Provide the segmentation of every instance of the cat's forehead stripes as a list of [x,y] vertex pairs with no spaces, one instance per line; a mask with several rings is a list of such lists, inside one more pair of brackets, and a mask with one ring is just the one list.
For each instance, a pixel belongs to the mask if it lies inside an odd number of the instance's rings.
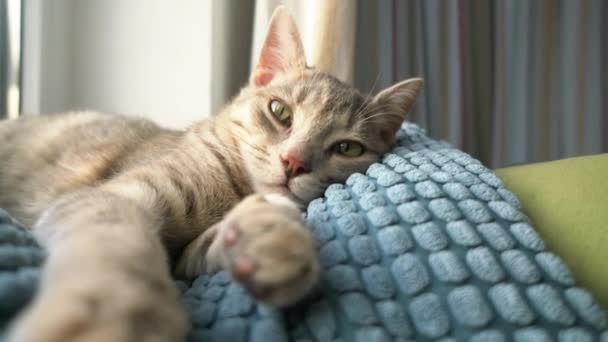
[[326,74],[316,74],[306,79],[302,80],[291,87],[292,98],[301,100],[296,105],[295,112],[299,119],[300,129],[310,135],[314,135],[317,140],[324,141],[339,132],[349,131],[353,137],[362,135],[365,126],[358,123],[364,119],[360,112],[370,110],[367,100],[357,90]]
[[296,100],[296,104],[302,104],[307,103],[315,105],[319,113],[346,114],[352,114],[362,100],[362,96],[354,89],[348,86],[337,79],[329,75],[320,73],[316,73],[299,81],[298,83],[291,87],[292,97]]

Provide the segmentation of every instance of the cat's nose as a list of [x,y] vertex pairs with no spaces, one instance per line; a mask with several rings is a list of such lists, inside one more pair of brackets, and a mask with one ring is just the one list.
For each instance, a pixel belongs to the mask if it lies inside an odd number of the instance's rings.
[[283,152],[280,156],[281,161],[285,169],[286,173],[289,178],[293,178],[301,174],[305,173],[310,172],[308,165],[299,158],[293,153],[289,153]]

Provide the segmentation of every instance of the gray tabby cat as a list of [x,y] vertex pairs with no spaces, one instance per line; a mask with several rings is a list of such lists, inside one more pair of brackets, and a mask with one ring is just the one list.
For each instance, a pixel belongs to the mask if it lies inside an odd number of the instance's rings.
[[319,269],[312,238],[303,226],[300,208],[323,191],[328,184],[345,180],[351,173],[363,171],[387,150],[422,86],[421,79],[411,79],[397,84],[372,97],[365,97],[353,88],[306,65],[302,44],[292,18],[281,7],[273,15],[258,63],[248,84],[220,114],[182,131],[164,129],[147,120],[90,112],[77,112],[0,122],[0,204],[29,227],[49,252],[39,294],[14,323],[9,336],[11,342],[183,341],[188,330],[187,320],[171,276],[190,278],[224,268],[254,296],[274,306],[285,306],[301,298],[317,281]]

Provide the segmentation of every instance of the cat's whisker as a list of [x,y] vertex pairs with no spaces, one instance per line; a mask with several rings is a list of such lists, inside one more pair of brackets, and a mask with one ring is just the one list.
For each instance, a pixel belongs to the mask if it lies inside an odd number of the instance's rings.
[[361,113],[367,109],[371,103],[370,98],[375,95],[373,93],[378,83],[380,76],[381,72],[379,71],[377,74],[375,79],[369,92],[368,92],[361,105],[355,112],[354,117],[357,117],[361,115]]
[[366,120],[370,118],[375,117],[387,115],[399,115],[399,114],[393,111],[377,112],[370,111],[361,114],[364,118],[364,120]]
[[356,117],[360,117],[366,115],[362,113],[364,113],[368,110],[370,106],[373,101],[371,101],[371,97],[372,97],[371,93],[369,94],[367,94],[361,106],[354,115]]
[[386,116],[394,116],[400,119],[401,119],[401,115],[398,114],[393,112],[383,112],[379,113],[376,113],[365,118],[359,122],[360,125],[364,124],[376,118]]

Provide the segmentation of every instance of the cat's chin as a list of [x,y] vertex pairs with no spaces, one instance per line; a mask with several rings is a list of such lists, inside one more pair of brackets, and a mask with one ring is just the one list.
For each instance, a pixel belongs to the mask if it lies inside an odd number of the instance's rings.
[[299,206],[304,206],[305,201],[292,192],[287,185],[281,184],[264,184],[259,186],[258,187],[257,192],[263,194],[278,194],[287,197],[293,201]]

